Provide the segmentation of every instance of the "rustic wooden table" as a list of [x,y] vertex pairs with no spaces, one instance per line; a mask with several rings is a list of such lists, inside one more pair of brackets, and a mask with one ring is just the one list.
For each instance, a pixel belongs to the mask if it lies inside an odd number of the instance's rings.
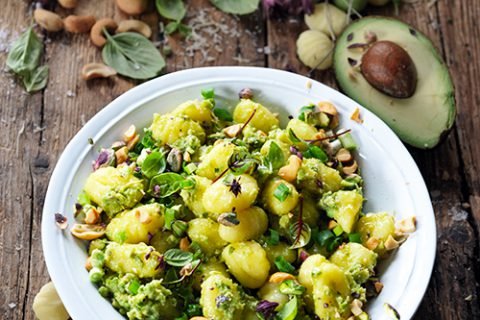
[[[0,287],[0,319],[35,319],[31,307],[34,296],[49,279],[43,258],[40,237],[40,226],[44,197],[50,176],[59,156],[68,142],[84,123],[113,99],[134,86],[134,82],[119,77],[107,80],[83,81],[79,75],[82,64],[101,60],[99,52],[90,42],[86,35],[45,34],[45,61],[51,69],[48,88],[29,96],[5,69],[0,77],[0,249],[1,282]],[[427,34],[433,41],[447,62],[455,82],[458,107],[457,121],[454,129],[442,145],[431,151],[410,150],[422,172],[428,186],[435,210],[438,232],[437,255],[435,266],[428,290],[415,319],[480,319],[480,250],[479,246],[480,216],[480,181],[478,174],[480,167],[480,49],[480,8],[476,0],[410,0],[400,9],[400,18]],[[305,27],[301,18],[281,21],[266,21],[261,12],[239,18],[214,10],[207,0],[189,0],[188,21],[205,15],[211,23],[226,26],[217,30],[200,49],[208,50],[209,59],[196,50],[189,56],[185,41],[176,37],[168,39],[174,54],[167,59],[167,72],[188,68],[210,65],[246,65],[285,69],[305,75],[309,71],[298,62],[295,52],[295,39]],[[32,2],[25,0],[2,0],[0,12],[0,64],[4,70],[8,44],[31,23]],[[83,0],[75,11],[76,14],[92,14],[98,17],[111,17],[118,20],[128,18],[117,10],[113,0],[103,1]],[[314,73],[312,77],[336,88],[332,71]],[[158,16],[152,11],[140,17],[158,31]],[[368,14],[393,15],[393,8],[388,6],[381,9],[368,9]],[[64,16],[70,12],[56,7],[57,12]]]

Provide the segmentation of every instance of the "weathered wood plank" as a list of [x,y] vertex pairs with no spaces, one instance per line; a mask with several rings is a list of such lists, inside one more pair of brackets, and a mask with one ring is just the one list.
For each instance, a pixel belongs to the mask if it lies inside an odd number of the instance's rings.
[[[32,225],[31,215],[32,211],[31,205],[34,191],[31,167],[31,160],[36,148],[39,134],[35,133],[39,123],[39,115],[42,102],[42,93],[31,95],[24,93],[23,86],[15,81],[13,77],[4,70],[0,77],[0,85],[1,89],[0,98],[0,129],[2,133],[0,137],[0,194],[2,194],[0,201],[0,264],[2,279],[0,286],[0,313],[2,319],[22,319],[24,311],[27,307],[25,299],[28,292],[29,280],[30,244],[32,240],[30,232]],[[2,36],[2,52],[0,56],[0,65],[4,68],[7,55],[6,49],[15,38],[29,26],[29,22],[23,18],[28,14],[29,4],[23,1],[12,1],[2,4],[2,17],[0,21],[0,32]]]

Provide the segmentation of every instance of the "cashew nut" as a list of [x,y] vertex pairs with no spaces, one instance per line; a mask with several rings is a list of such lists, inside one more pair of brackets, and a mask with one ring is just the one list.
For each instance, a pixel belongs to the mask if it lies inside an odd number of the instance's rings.
[[105,227],[98,225],[78,224],[76,224],[72,227],[71,232],[74,237],[85,240],[92,240],[97,239],[101,237],[105,234]]
[[119,23],[116,33],[131,32],[136,32],[140,34],[141,34],[147,38],[150,38],[152,34],[152,31],[149,25],[148,25],[142,21],[138,20],[124,20]]
[[187,237],[184,237],[183,239],[182,237],[179,243],[179,246],[180,250],[184,251],[188,251],[190,244],[190,243]]
[[91,63],[84,65],[84,66],[81,71],[82,78],[86,80],[88,80],[96,78],[106,78],[111,76],[116,75],[117,72],[112,68],[108,66],[101,63]]
[[113,32],[117,29],[118,25],[117,24],[113,19],[109,18],[104,18],[97,21],[96,22],[91,29],[90,33],[90,37],[93,44],[98,47],[102,47],[106,44],[106,39],[103,34],[103,28],[107,29],[107,31],[112,32]]
[[352,154],[351,156],[351,152],[344,148],[340,148],[342,149],[339,149],[336,155],[336,159],[341,162],[343,163],[347,163],[353,159]]
[[277,283],[277,284],[281,283],[286,280],[295,280],[295,277],[292,275],[288,273],[282,272],[276,272],[270,276],[269,281],[271,283]]
[[53,12],[47,10],[41,9],[36,9],[34,12],[34,21],[44,29],[50,32],[57,32],[62,30],[64,26],[64,24],[60,16]]
[[289,182],[293,182],[296,179],[298,171],[300,168],[302,161],[299,157],[295,155],[291,155],[288,160],[288,164],[280,168],[278,174],[280,177]]
[[64,19],[65,30],[68,32],[73,33],[85,33],[89,32],[94,24],[95,24],[96,20],[94,16],[82,16],[70,15]]
[[117,164],[121,164],[125,162],[128,158],[128,151],[129,151],[127,147],[123,147],[119,149],[115,152],[115,153]]
[[86,212],[85,223],[91,225],[96,224],[99,222],[100,218],[100,212],[95,208],[91,208]]
[[343,166],[343,173],[346,175],[350,175],[356,172],[358,168],[358,165],[356,161],[355,160],[349,165]]
[[68,9],[72,9],[76,7],[78,3],[78,0],[58,0],[58,2],[63,8]]
[[148,0],[116,0],[116,3],[119,9],[124,12],[130,15],[138,15],[142,13],[147,10],[148,4]]

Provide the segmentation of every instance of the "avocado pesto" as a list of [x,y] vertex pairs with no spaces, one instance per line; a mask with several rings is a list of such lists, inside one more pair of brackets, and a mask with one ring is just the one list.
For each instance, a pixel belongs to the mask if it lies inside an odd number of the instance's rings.
[[311,319],[368,319],[364,304],[380,292],[382,285],[376,273],[377,261],[388,256],[414,228],[414,219],[402,222],[402,229],[396,229],[394,217],[388,213],[363,213],[363,182],[355,157],[354,132],[339,128],[339,115],[334,104],[323,102],[301,107],[297,118],[292,118],[283,130],[276,115],[255,100],[251,90],[244,89],[232,114],[223,106],[216,105],[214,89],[202,90],[203,99],[187,101],[168,114],[154,114],[151,125],[139,132],[131,125],[120,140],[101,150],[75,206],[76,223],[71,231],[74,236],[88,242],[88,256],[86,264],[90,280],[115,309],[128,319],[209,319],[216,320],[273,319],[278,320]]

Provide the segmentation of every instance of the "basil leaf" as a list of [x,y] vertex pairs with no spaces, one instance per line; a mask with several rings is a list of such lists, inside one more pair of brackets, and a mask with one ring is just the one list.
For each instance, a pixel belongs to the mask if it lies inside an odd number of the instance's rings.
[[242,15],[252,13],[258,9],[260,0],[210,0],[211,3],[221,10],[227,13]]
[[208,88],[206,89],[202,89],[201,92],[202,97],[206,100],[209,99],[214,99],[215,95],[214,90],[213,88]]
[[290,248],[291,249],[297,249],[305,246],[309,243],[311,236],[311,230],[310,226],[306,223],[302,221],[296,221],[295,223],[290,226],[290,235],[294,242]]
[[325,163],[326,162],[328,161],[328,156],[324,150],[317,146],[313,145],[309,145],[308,149],[303,153],[303,156],[306,158],[315,158],[320,160]]
[[286,303],[283,307],[278,313],[277,318],[280,320],[294,320],[297,315],[298,311],[298,304],[297,297],[294,296],[290,301]]
[[26,89],[29,93],[41,90],[46,87],[48,80],[49,71],[49,67],[47,66],[41,66],[36,69],[30,72],[27,72],[23,77],[23,82]]
[[233,117],[229,111],[224,109],[218,108],[214,108],[213,111],[214,114],[219,120],[224,121],[233,121]]
[[299,143],[302,142],[295,133],[292,129],[289,129],[288,131],[288,135],[291,142],[295,144],[295,143]]
[[305,106],[301,108],[299,114],[298,119],[308,123],[307,120],[309,116],[313,111],[315,107],[311,105],[307,106]]
[[38,66],[43,49],[43,45],[31,26],[27,31],[22,34],[13,44],[8,55],[6,63],[9,69],[10,69],[15,73],[24,76],[28,73],[34,71]]
[[328,230],[323,230],[319,232],[318,233],[315,239],[317,243],[321,246],[326,246],[335,236],[332,231]]
[[169,196],[177,192],[185,186],[185,178],[178,174],[169,172],[167,173],[163,173],[155,176],[151,179],[149,188],[149,192],[155,197],[164,198]]
[[158,75],[160,71],[164,68],[165,62],[159,51],[155,47],[148,39],[141,35],[136,33],[130,32],[120,33],[112,36],[104,30],[107,40],[102,52],[102,56],[105,63],[116,70],[121,75],[135,79],[149,79]]
[[164,172],[166,168],[166,161],[164,156],[161,152],[155,151],[154,151],[147,156],[143,162],[141,166],[142,173],[148,178],[150,179],[155,176],[159,174]]
[[274,170],[279,168],[284,164],[285,160],[285,158],[282,150],[278,145],[277,143],[272,141],[270,144],[268,153],[266,159],[271,166]]
[[279,291],[284,294],[289,295],[302,295],[305,291],[306,288],[295,281],[291,279],[287,279],[280,284]]
[[171,21],[173,22],[169,22],[165,27],[165,33],[169,35],[177,31],[178,27],[179,27],[179,23],[175,21]]
[[281,272],[293,273],[295,271],[295,267],[288,262],[283,256],[277,256],[279,257],[275,258],[274,263],[278,270]]
[[285,184],[284,183],[280,183],[274,191],[273,195],[279,200],[279,201],[284,202],[286,199],[291,193],[291,191],[289,187]]
[[162,17],[179,22],[183,19],[186,13],[186,9],[182,0],[156,0],[156,6],[157,10]]
[[348,235],[349,242],[362,243],[361,238],[361,237],[360,233],[352,233]]
[[234,151],[232,155],[228,158],[228,167],[234,175],[239,175],[247,172],[251,170],[252,172],[258,164],[256,159],[252,158],[250,154],[246,151],[242,149],[243,150]]
[[148,129],[145,133],[144,137],[142,138],[141,143],[145,148],[151,148],[155,147],[155,142],[152,137],[152,132],[149,130]]
[[165,211],[165,217],[164,228],[167,230],[171,230],[172,228],[172,223],[175,221],[176,217],[175,218],[176,212],[177,211],[171,208],[167,208]]
[[170,249],[165,252],[163,257],[165,262],[170,265],[176,267],[182,267],[193,261],[193,254],[190,252],[183,251],[179,249]]

